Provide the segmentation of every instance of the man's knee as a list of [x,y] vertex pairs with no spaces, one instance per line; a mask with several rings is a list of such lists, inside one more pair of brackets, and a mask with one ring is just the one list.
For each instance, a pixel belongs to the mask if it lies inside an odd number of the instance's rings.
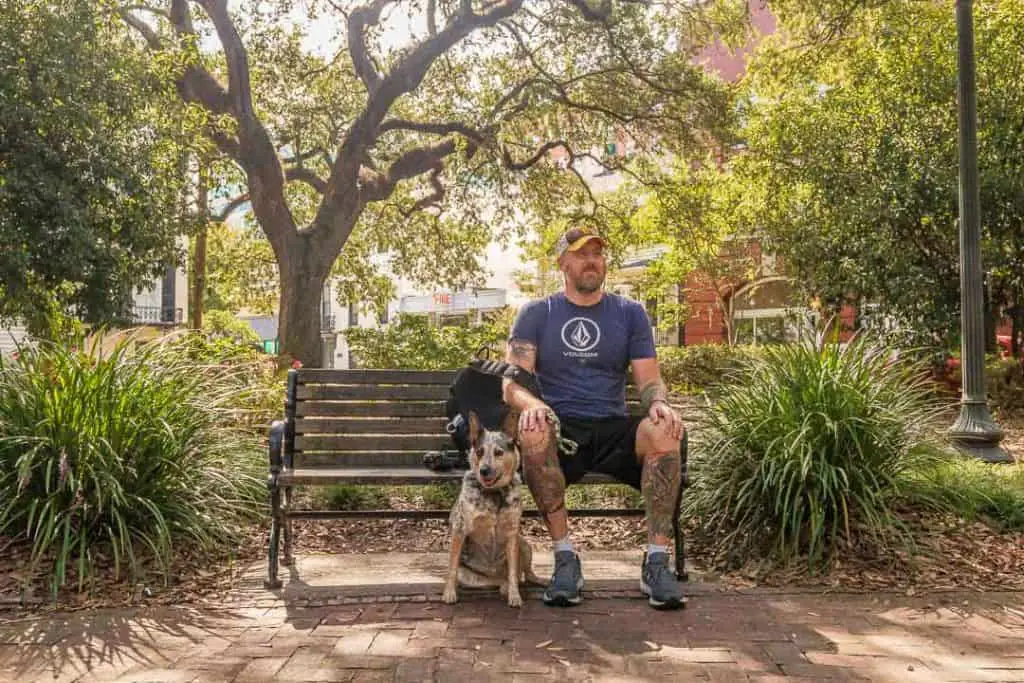
[[554,425],[547,424],[544,429],[525,431],[520,428],[518,432],[518,438],[521,454],[524,460],[528,465],[545,463],[551,449],[555,446]]
[[663,420],[656,424],[649,417],[643,419],[638,426],[636,441],[637,452],[641,455],[670,453],[678,451],[681,442],[672,434],[670,422]]

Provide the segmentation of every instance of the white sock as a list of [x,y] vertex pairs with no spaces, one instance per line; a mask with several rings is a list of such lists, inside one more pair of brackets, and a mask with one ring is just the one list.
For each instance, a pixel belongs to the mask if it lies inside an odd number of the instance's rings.
[[667,546],[663,545],[649,544],[647,550],[648,556],[658,553],[662,553],[667,554],[669,550]]
[[568,535],[563,538],[553,542],[553,548],[554,552],[558,552],[567,551],[574,552],[574,546],[569,536]]

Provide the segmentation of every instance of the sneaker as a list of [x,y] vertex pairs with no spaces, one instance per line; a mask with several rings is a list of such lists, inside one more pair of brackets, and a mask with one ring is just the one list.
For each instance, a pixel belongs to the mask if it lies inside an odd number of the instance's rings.
[[653,608],[662,610],[677,609],[685,605],[685,599],[679,584],[669,564],[669,554],[660,552],[649,555],[645,551],[641,579],[641,590],[648,598],[649,603]]
[[551,581],[543,596],[544,603],[549,606],[569,607],[580,604],[582,600],[580,592],[584,585],[580,560],[574,551],[560,551],[555,553],[555,566]]

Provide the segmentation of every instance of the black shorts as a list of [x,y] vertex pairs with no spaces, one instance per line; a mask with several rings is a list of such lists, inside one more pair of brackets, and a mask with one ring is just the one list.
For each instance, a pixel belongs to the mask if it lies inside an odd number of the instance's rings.
[[570,439],[579,445],[577,453],[571,456],[559,451],[560,462],[567,484],[578,482],[587,472],[597,472],[609,475],[619,481],[640,491],[642,468],[636,456],[636,433],[642,417],[613,417],[593,419],[586,418],[560,417],[562,437]]

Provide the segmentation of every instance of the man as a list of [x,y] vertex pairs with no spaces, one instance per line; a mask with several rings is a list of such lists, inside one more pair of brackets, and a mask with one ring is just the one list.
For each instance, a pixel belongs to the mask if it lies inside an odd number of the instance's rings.
[[[565,499],[565,485],[576,482],[588,471],[603,472],[644,492],[649,543],[641,571],[641,586],[653,608],[674,610],[683,604],[682,592],[671,568],[668,552],[681,476],[680,445],[684,425],[667,401],[667,390],[660,376],[650,322],[640,304],[603,290],[607,267],[604,239],[588,230],[576,228],[567,231],[556,244],[555,255],[564,277],[564,291],[524,306],[512,328],[506,360],[536,373],[541,384],[543,401],[510,380],[504,381],[504,399],[518,416],[518,436],[526,481],[553,539],[555,570],[543,598],[546,605],[569,606],[580,604],[583,581],[581,565],[570,538]],[[643,417],[630,417],[625,402],[626,367],[631,368],[643,408]],[[559,453],[555,428],[556,419],[562,436],[579,443],[579,451],[571,456]]]

